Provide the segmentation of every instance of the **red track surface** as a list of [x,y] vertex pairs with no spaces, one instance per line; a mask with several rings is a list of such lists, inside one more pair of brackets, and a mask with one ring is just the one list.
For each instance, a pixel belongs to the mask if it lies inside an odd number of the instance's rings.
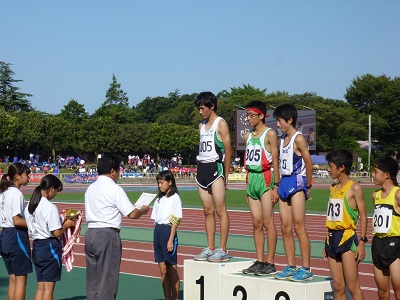
[[[135,274],[155,277],[159,277],[158,267],[154,262],[152,247],[152,243],[128,241],[123,241],[123,255],[121,267],[121,272],[129,274]],[[251,217],[249,212],[229,211],[231,223],[230,234],[239,234],[252,236],[252,226]],[[359,267],[359,275],[365,299],[376,299],[377,295],[376,288],[373,276],[373,269],[372,264],[366,263],[361,263]],[[204,216],[202,210],[190,209],[184,209],[184,218],[178,230],[197,231],[204,232]],[[320,241],[324,241],[326,232],[325,227],[325,217],[316,215],[307,215],[306,221],[308,233],[311,240]],[[190,259],[201,251],[200,247],[179,246],[178,255],[178,269],[181,279],[183,279],[183,260]],[[315,275],[328,276],[330,275],[328,263],[322,259],[312,258],[311,263],[312,268]],[[123,218],[123,226],[129,226],[143,228],[154,228],[153,223],[149,216],[151,212],[146,216],[142,217],[140,221]],[[85,267],[84,246],[84,238],[82,238],[79,244],[74,245],[75,261],[74,266]],[[230,250],[230,255],[237,257],[254,259],[255,253],[251,252]],[[276,255],[275,260],[278,269],[282,269],[286,264],[286,257],[281,255]],[[83,205],[79,204],[67,204],[57,203],[59,209],[71,208],[83,210]],[[278,235],[280,238],[280,224],[279,215],[275,213],[275,222],[277,226]],[[302,264],[299,259],[297,264]],[[372,238],[369,234],[368,239]]]

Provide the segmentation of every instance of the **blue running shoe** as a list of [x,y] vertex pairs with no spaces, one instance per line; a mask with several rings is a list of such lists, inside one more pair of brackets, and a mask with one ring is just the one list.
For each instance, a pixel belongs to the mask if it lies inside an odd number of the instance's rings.
[[229,261],[230,259],[228,252],[224,252],[221,248],[217,248],[214,253],[214,254],[209,257],[208,256],[208,261],[213,262]]
[[276,280],[277,279],[281,280],[288,279],[294,275],[295,275],[298,269],[296,268],[291,268],[290,266],[286,266],[282,272],[279,272],[274,276]]
[[289,279],[292,281],[301,282],[299,281],[304,281],[313,280],[313,275],[311,271],[311,269],[307,270],[303,267],[299,268],[298,268],[296,273],[292,276]]
[[204,261],[208,260],[208,258],[214,254],[214,251],[207,247],[208,248],[204,248],[201,253],[195,256],[194,255],[194,260],[200,261]]

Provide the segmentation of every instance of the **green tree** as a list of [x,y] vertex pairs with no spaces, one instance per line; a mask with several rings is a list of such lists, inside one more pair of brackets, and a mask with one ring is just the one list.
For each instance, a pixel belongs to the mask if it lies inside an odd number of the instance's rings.
[[135,121],[139,123],[153,123],[157,121],[159,115],[163,114],[170,110],[171,105],[169,98],[162,97],[158,97],[150,98],[152,97],[147,97],[135,107]]
[[82,130],[79,131],[79,144],[81,149],[85,149],[86,152],[93,153],[95,158],[97,158],[98,154],[109,152],[115,153],[113,147],[115,144],[115,136],[116,132],[113,120],[109,117],[92,117],[84,120],[82,124]]
[[83,104],[78,103],[76,100],[72,99],[64,106],[59,115],[62,118],[70,122],[75,122],[80,123],[89,116],[89,115],[86,111]]
[[127,96],[127,93],[122,90],[121,85],[121,84],[117,82],[117,78],[113,73],[112,81],[109,88],[106,93],[106,99],[104,103],[102,104],[105,106],[115,105],[120,106],[125,108],[129,108],[129,100]]
[[78,151],[80,150],[76,141],[75,135],[76,131],[74,127],[74,123],[69,121],[65,118],[58,116],[48,115],[43,118],[44,136],[45,138],[42,144],[42,150],[50,150],[53,163],[57,157],[57,152],[64,151]]
[[153,153],[159,161],[160,154],[165,154],[184,153],[184,156],[189,159],[192,152],[197,149],[198,145],[198,130],[190,126],[180,125],[174,124],[160,125],[155,123],[150,125],[150,143],[151,149],[148,149],[148,153]]
[[400,118],[398,117],[400,113],[400,77],[391,78],[385,75],[378,76],[374,76],[370,74],[366,74],[353,80],[352,84],[346,89],[345,99],[360,112],[372,115],[372,139],[377,140],[383,145],[386,150],[386,154],[392,154],[400,149],[400,136],[397,129],[400,128]]
[[21,80],[17,80],[12,77],[16,74],[11,70],[11,64],[0,61],[0,106],[3,106],[6,111],[28,111],[32,110],[30,102],[27,98],[33,96],[30,94],[20,92],[20,88],[13,84],[23,81]]
[[17,111],[9,113],[11,117],[8,120],[9,124],[8,128],[9,132],[5,135],[9,137],[9,145],[13,150],[15,155],[17,155],[21,149],[37,150],[41,150],[46,139],[44,133],[45,132],[43,120],[44,114],[40,112],[34,111],[24,112],[26,111]]
[[172,98],[170,93],[170,103],[167,108],[159,113],[157,117],[156,122],[160,124],[171,123],[180,125],[197,126],[198,111],[194,104],[195,99],[198,94],[186,94],[178,97],[172,96]]
[[131,122],[133,121],[134,114],[133,110],[129,108],[129,100],[127,96],[127,93],[122,90],[121,84],[117,82],[117,79],[113,73],[112,81],[106,93],[106,99],[93,115],[95,117],[109,117],[116,122],[121,124]]
[[12,144],[14,132],[13,128],[16,126],[17,122],[18,121],[16,116],[11,115],[9,112],[5,111],[4,107],[0,106],[0,145],[1,149],[8,149],[12,148]]
[[249,102],[253,100],[262,100],[266,99],[266,93],[267,89],[262,89],[256,88],[252,86],[249,84],[243,84],[242,87],[232,87],[231,86],[230,91],[224,90],[217,94],[217,98],[220,99],[228,99],[232,102],[235,102],[236,105],[238,105],[242,106]]

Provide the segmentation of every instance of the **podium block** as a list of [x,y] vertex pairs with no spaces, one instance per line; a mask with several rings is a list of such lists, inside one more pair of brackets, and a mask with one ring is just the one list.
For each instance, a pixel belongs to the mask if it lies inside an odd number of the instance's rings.
[[261,278],[263,277],[256,276],[253,274],[245,274],[237,272],[233,274],[225,274],[221,275],[220,282],[220,300],[228,300],[235,299],[233,300],[244,299],[265,299],[261,297]]
[[221,275],[220,286],[220,300],[227,300],[248,299],[277,300],[305,300],[309,299],[322,300],[333,300],[333,295],[331,282],[327,277],[314,276],[314,280],[303,282],[294,282],[286,280],[276,280],[272,275],[263,277],[236,273],[234,274],[225,274]]
[[[261,291],[262,299],[297,300],[315,299],[316,300],[333,300],[333,294],[332,283],[330,279],[326,277],[320,276],[314,276],[313,280],[302,282],[296,282],[285,280],[279,280],[273,279],[273,281],[269,280],[263,280],[261,284]],[[270,298],[264,296],[267,295],[271,295]]]
[[251,260],[245,260],[236,258],[232,258],[229,262],[214,263],[206,261],[184,260],[184,300],[220,300],[220,285],[221,275],[241,272],[241,270],[250,266],[254,262]]

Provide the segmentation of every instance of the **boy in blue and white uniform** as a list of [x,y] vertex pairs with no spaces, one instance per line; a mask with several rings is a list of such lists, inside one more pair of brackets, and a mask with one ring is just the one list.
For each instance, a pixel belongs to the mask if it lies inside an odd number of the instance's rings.
[[[301,132],[297,131],[296,127],[297,115],[297,110],[295,106],[291,104],[284,104],[277,107],[273,114],[277,121],[277,125],[283,134],[280,140],[280,147],[279,166],[281,178],[278,191],[280,197],[279,204],[279,210],[282,224],[281,228],[285,251],[288,263],[284,270],[275,275],[275,279],[289,279],[295,281],[311,280],[313,277],[310,267],[310,256],[311,248],[310,241],[305,226],[305,214],[306,208],[305,203],[309,195],[311,189],[313,166],[307,144],[305,139]],[[302,267],[297,268],[295,258],[295,244],[292,231],[293,225],[300,245],[302,261]]]

